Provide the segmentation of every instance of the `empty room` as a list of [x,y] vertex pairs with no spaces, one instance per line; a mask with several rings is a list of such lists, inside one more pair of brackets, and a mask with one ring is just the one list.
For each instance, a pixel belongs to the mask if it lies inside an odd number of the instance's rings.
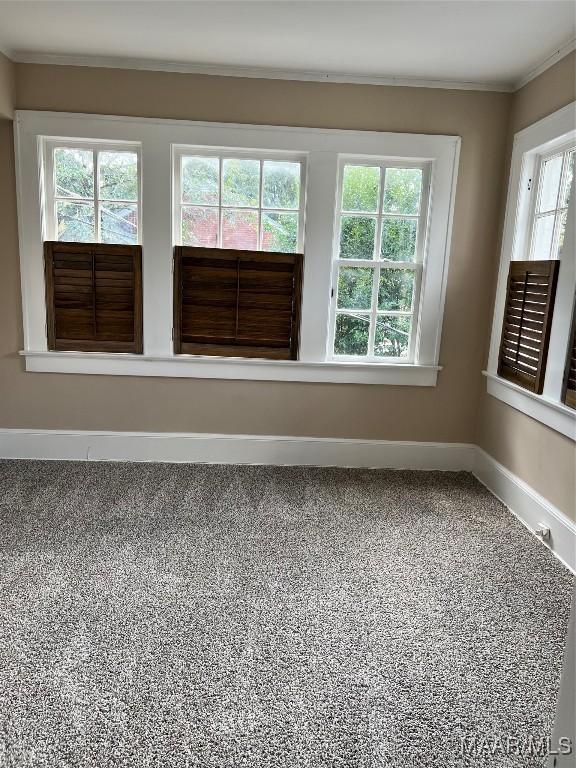
[[0,768],[576,768],[576,181],[576,3],[571,0],[236,1],[136,0],[0,0]]

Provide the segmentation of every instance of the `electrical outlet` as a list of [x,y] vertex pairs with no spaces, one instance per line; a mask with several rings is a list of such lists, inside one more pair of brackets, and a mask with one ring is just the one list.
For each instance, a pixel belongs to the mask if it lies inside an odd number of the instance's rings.
[[535,529],[535,534],[543,540],[547,541],[550,537],[550,528],[541,522]]

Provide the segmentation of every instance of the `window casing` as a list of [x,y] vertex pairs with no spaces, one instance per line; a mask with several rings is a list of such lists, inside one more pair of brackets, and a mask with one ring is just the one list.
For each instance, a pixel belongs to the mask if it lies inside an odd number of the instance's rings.
[[[576,288],[576,195],[574,191],[573,165],[576,134],[573,115],[576,104],[571,104],[520,132],[515,136],[492,332],[488,365],[486,373],[488,393],[571,438],[576,440],[576,413],[564,404],[563,389]],[[511,261],[550,260],[559,260],[558,278],[542,394],[527,391],[498,375],[498,362],[506,300],[508,275]],[[547,238],[541,237],[539,221],[545,217],[549,218]],[[550,163],[556,163],[556,173],[551,184]]]
[[[19,220],[25,355],[27,370],[115,374],[300,381],[326,381],[434,386],[439,368],[439,349],[460,142],[459,137],[242,125],[24,111],[17,114],[16,146],[18,166]],[[182,150],[193,155],[257,159],[260,167],[268,161],[298,161],[301,165],[298,238],[304,251],[299,360],[257,360],[175,355],[173,341],[172,263],[174,246],[181,238],[178,208],[184,201],[176,195],[178,166],[175,159]],[[102,150],[111,146],[138,149],[138,240],[142,247],[143,355],[51,352],[47,350],[42,241],[53,237],[54,222],[49,220],[55,194],[50,189],[50,147],[59,143]],[[357,356],[347,361],[331,356],[331,293],[334,263],[334,242],[336,238],[339,170],[342,159],[361,158],[370,164],[398,163],[409,166],[427,164],[431,172],[425,255],[418,303],[419,317],[413,357],[373,359]],[[267,208],[261,195],[258,208],[259,218],[274,207]],[[71,140],[52,137],[76,137]]]
[[43,179],[44,183],[44,238],[49,241],[120,244],[136,245],[141,243],[141,181],[139,144],[127,142],[113,143],[47,139],[42,144],[44,163]]
[[[340,162],[338,192],[337,223],[335,230],[331,302],[330,354],[334,360],[353,360],[359,357],[376,361],[413,362],[415,358],[419,313],[419,302],[427,232],[430,167],[428,163],[413,164],[390,160],[370,161],[344,158]],[[372,178],[372,191],[366,182]]]

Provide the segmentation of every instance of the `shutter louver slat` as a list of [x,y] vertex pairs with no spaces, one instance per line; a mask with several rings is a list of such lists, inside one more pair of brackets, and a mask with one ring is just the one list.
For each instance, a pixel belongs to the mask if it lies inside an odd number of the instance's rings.
[[568,348],[566,367],[563,398],[564,403],[571,408],[576,409],[576,296],[575,298],[571,335],[569,349]]
[[48,343],[49,349],[63,351],[118,352],[142,353],[142,309],[141,246],[47,242],[44,245]]
[[558,271],[558,261],[549,261],[513,261],[510,265],[503,325],[499,356],[498,375],[511,381],[526,389],[538,394],[542,394]]
[[174,257],[174,349],[176,354],[186,354],[293,359],[297,359],[303,255],[189,247],[176,247]]

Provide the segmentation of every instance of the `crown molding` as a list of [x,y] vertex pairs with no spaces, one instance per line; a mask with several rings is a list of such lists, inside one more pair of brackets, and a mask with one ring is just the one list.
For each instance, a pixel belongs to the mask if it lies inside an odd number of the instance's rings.
[[512,85],[506,83],[429,79],[406,77],[384,77],[372,75],[357,75],[353,74],[252,67],[240,67],[220,65],[189,64],[180,62],[110,57],[62,55],[27,52],[15,52],[11,58],[15,63],[105,68],[156,71],[229,77],[336,83],[423,88],[509,92],[513,90]]
[[153,71],[228,77],[259,79],[272,79],[311,82],[335,83],[457,90],[469,90],[511,93],[519,90],[576,49],[576,38],[572,38],[554,51],[539,64],[515,82],[509,83],[430,79],[395,76],[358,75],[342,72],[327,72],[219,65],[191,64],[181,62],[117,57],[82,56],[25,52],[10,52],[0,46],[0,52],[16,63]]
[[560,61],[570,53],[576,49],[576,38],[573,38],[552,52],[547,58],[521,78],[514,84],[513,91],[518,91],[523,87]]

